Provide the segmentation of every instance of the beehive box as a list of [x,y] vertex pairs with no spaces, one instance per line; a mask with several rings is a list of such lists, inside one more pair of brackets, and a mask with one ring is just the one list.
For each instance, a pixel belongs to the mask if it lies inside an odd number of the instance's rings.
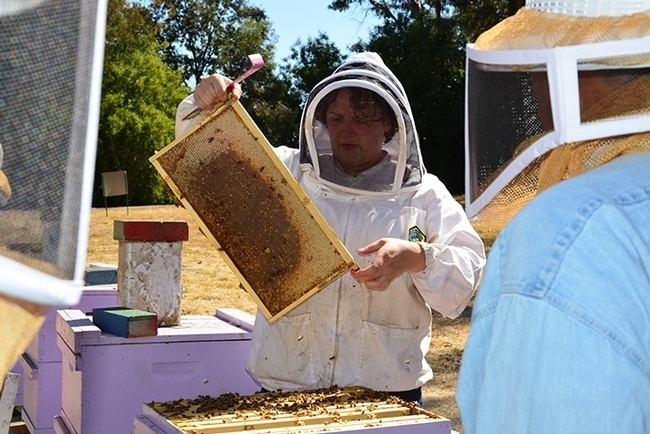
[[167,434],[248,433],[316,433],[350,431],[415,434],[420,433],[434,433],[447,434],[451,432],[450,421],[397,398],[360,387],[333,388],[312,391],[247,395],[225,394],[217,397],[201,396],[196,399],[148,403],[143,406],[143,414],[137,417],[134,424],[136,434],[163,433]]
[[348,270],[356,266],[352,257],[281,160],[239,102],[235,101],[227,104],[149,159],[175,194],[197,222],[204,233],[218,249],[226,262],[269,321],[274,321]]
[[60,434],[125,434],[133,432],[134,417],[141,414],[143,403],[154,401],[164,402],[184,398],[196,398],[202,395],[219,395],[229,393],[252,394],[261,388],[244,368],[251,346],[250,325],[239,327],[229,323],[231,317],[246,318],[234,312],[217,312],[218,316],[204,315],[183,315],[179,326],[161,327],[156,336],[125,338],[102,332],[83,311],[73,310],[58,310],[56,325],[57,345],[61,350],[63,361],[59,368],[60,398],[57,410],[58,420],[68,428],[56,432]]
[[[35,434],[52,433],[53,417],[58,414],[61,407],[62,371],[62,363],[63,357],[61,351],[57,345],[57,333],[55,327],[58,309],[64,308],[60,306],[50,310],[38,333],[30,343],[16,365],[21,369],[12,371],[21,373],[21,384],[16,402],[16,407],[21,407],[21,413],[22,419],[30,433]],[[78,304],[71,308],[77,309],[83,312],[90,312],[94,307],[113,306],[117,303],[117,285],[98,285],[85,287]]]

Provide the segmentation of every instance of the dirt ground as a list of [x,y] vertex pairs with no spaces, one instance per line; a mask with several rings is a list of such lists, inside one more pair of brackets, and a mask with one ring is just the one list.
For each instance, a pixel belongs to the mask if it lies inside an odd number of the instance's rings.
[[[239,286],[238,282],[215,248],[201,232],[188,211],[182,208],[171,205],[167,206],[132,207],[108,208],[108,217],[104,208],[92,209],[87,263],[97,263],[118,264],[118,242],[113,239],[113,220],[183,220],[188,222],[190,230],[189,240],[183,244],[182,255],[182,283],[183,287],[182,310],[184,314],[213,314],[217,308],[236,308],[252,314],[257,310],[254,302]],[[426,409],[451,420],[453,430],[463,433],[460,418],[454,395],[458,371],[469,328],[471,304],[460,317],[452,320],[444,318],[434,311],[431,346],[426,357],[434,372],[434,379],[423,387]],[[496,234],[477,228],[488,246]],[[21,426],[11,427],[10,434],[20,434]]]

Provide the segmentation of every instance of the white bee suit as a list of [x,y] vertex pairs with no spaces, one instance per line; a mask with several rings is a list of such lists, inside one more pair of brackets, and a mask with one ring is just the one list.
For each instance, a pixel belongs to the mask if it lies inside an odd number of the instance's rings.
[[[261,312],[257,315],[247,370],[267,389],[297,390],[337,386],[361,385],[380,391],[403,391],[417,388],[434,376],[425,359],[430,344],[431,308],[450,318],[458,316],[470,301],[485,261],[483,243],[471,226],[463,210],[436,176],[427,173],[422,163],[416,132],[407,98],[400,84],[378,56],[372,53],[363,53],[352,58],[316,87],[310,95],[303,113],[300,150],[283,147],[276,148],[278,154],[362,268],[369,265],[374,255],[360,256],[356,250],[381,238],[388,237],[421,242],[426,256],[426,269],[418,273],[404,273],[384,291],[369,290],[347,273],[270,325]],[[387,155],[382,162],[350,181],[339,170],[331,155],[326,128],[313,118],[314,108],[322,96],[337,88],[351,86],[366,87],[389,99],[398,117],[399,131],[392,140],[384,145]],[[177,120],[195,108],[191,95],[180,105]],[[177,133],[182,134],[194,121],[179,121]]]

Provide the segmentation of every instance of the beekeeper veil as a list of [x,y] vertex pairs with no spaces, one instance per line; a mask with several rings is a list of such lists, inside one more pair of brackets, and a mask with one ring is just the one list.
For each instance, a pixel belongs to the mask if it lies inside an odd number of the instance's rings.
[[624,153],[650,151],[650,0],[631,1],[611,0],[607,1],[585,0],[544,2],[528,0],[519,12],[481,35],[475,43],[467,45],[466,104],[466,204],[468,216],[505,223],[526,203],[540,192],[556,183],[596,167]]
[[[313,167],[315,174],[323,184],[350,191],[396,192],[405,189],[413,189],[420,185],[425,170],[422,161],[417,133],[408,100],[402,85],[376,53],[361,53],[353,57],[336,69],[334,73],[315,86],[308,98],[303,111],[301,124],[300,147],[301,164]],[[386,154],[383,160],[376,166],[357,176],[352,177],[344,172],[334,156],[327,127],[322,118],[318,116],[319,104],[326,104],[328,95],[345,88],[359,88],[371,91],[387,103],[389,115],[394,114],[396,126],[390,136],[385,138],[382,148]]]

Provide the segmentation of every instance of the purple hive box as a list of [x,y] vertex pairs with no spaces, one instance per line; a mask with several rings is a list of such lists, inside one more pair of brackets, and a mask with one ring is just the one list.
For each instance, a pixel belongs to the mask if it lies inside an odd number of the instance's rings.
[[[20,384],[15,406],[21,408],[21,417],[31,434],[54,434],[53,418],[59,414],[61,406],[61,382],[62,354],[56,343],[55,321],[58,309],[51,309],[37,335],[30,343],[12,371],[21,374]],[[117,302],[117,285],[101,285],[85,287],[82,293],[80,301],[75,307],[60,307],[78,309],[84,312],[91,312],[94,308],[101,307],[114,306]]]
[[201,395],[220,395],[226,393],[252,394],[261,389],[244,368],[251,345],[251,324],[241,326],[232,324],[215,316],[203,315],[182,316],[180,326],[158,328],[158,336],[125,338],[103,333],[83,312],[76,310],[58,311],[56,327],[58,335],[57,344],[63,353],[62,384],[62,402],[60,414],[53,422],[56,434],[109,434],[133,432],[134,418],[141,413],[145,402],[176,400],[182,398],[195,398]]

